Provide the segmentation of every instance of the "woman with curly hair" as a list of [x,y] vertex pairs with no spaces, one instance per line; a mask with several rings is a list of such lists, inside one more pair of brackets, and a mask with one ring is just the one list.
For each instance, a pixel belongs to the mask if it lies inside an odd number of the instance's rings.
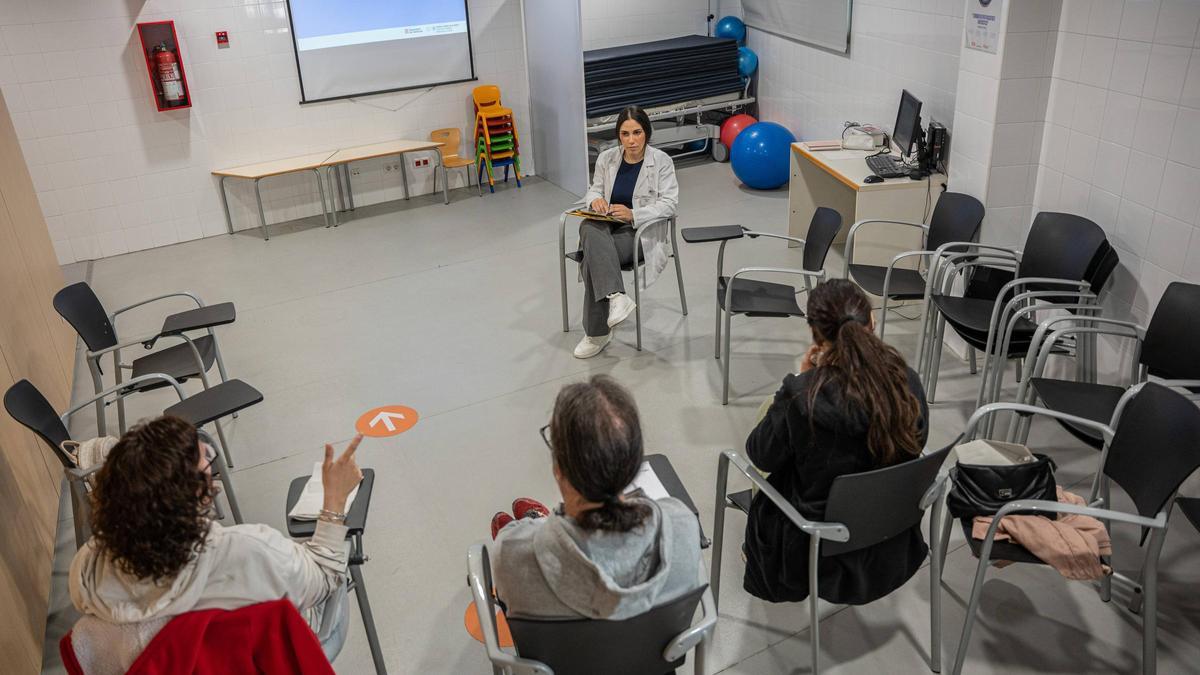
[[195,426],[179,418],[164,416],[131,428],[112,449],[96,478],[92,518],[93,537],[75,555],[69,572],[69,590],[74,605],[83,616],[73,631],[87,640],[74,640],[76,654],[86,673],[124,673],[159,630],[174,616],[195,610],[232,609],[286,597],[302,612],[319,606],[344,584],[347,568],[345,513],[347,497],[363,476],[353,457],[362,436],[355,437],[341,456],[335,459],[333,448],[326,444],[323,469],[324,505],[312,540],[297,543],[267,525],[249,524],[223,527],[213,519],[212,448],[202,440]]

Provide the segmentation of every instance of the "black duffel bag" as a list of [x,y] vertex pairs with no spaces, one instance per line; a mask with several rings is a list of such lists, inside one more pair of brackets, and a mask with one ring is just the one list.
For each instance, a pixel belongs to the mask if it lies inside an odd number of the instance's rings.
[[[950,472],[952,487],[947,497],[947,508],[954,518],[969,518],[979,516],[992,516],[1009,502],[1035,500],[1058,501],[1054,473],[1056,466],[1053,460],[1047,456],[1034,453],[1034,461],[1008,465],[983,465],[958,463]],[[1056,516],[1052,513],[1038,513],[1051,518]]]

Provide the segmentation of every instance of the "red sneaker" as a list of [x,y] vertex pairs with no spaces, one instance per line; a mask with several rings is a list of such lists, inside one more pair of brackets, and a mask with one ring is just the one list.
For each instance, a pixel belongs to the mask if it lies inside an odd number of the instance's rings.
[[511,505],[513,514],[517,519],[523,519],[527,517],[538,518],[550,516],[550,511],[545,505],[538,501],[531,498],[523,497],[514,500]]
[[491,524],[491,534],[494,541],[501,529],[514,520],[512,516],[504,512],[497,512],[493,517]]

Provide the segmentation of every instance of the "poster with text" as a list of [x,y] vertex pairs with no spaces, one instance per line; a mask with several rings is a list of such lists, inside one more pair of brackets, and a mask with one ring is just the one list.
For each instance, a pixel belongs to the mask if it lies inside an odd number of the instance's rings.
[[969,0],[967,6],[967,15],[965,23],[965,47],[993,54],[997,53],[1000,36],[1000,25],[1002,12],[1003,0]]

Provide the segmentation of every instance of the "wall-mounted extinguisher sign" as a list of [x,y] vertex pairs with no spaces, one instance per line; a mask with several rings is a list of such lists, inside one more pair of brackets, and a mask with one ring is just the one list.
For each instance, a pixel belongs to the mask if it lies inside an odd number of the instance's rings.
[[167,106],[172,107],[187,103],[177,57],[174,51],[164,42],[156,46],[153,51],[153,59],[155,67],[155,72],[161,91],[162,96]]

